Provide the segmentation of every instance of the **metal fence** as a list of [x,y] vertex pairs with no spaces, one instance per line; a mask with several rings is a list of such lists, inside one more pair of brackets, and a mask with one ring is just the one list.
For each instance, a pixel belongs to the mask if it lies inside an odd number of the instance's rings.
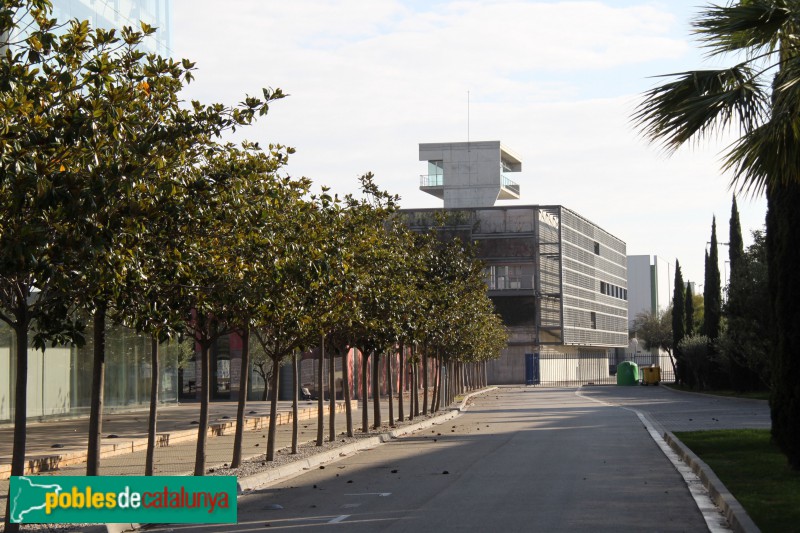
[[661,381],[674,381],[674,372],[668,355],[656,356],[649,354],[632,354],[617,355],[613,353],[598,353],[568,354],[541,352],[527,364],[533,364],[532,374],[534,378],[533,382],[534,386],[553,387],[572,387],[590,384],[616,384],[616,373],[617,365],[624,361],[633,361],[641,368],[653,365],[660,367]]

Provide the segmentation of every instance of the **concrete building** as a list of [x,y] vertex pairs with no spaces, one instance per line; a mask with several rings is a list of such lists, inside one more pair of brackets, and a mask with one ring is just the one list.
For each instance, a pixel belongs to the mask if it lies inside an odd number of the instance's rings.
[[[497,141],[490,142],[419,144],[420,160],[428,163],[429,174],[421,178],[420,189],[444,200],[448,231],[454,231],[464,239],[476,243],[479,258],[485,262],[488,293],[510,332],[509,344],[501,357],[489,365],[490,383],[523,383],[527,381],[554,382],[597,381],[610,378],[615,368],[615,349],[628,346],[627,276],[625,243],[574,211],[558,205],[493,206],[496,200],[519,198],[519,186],[506,178],[504,172],[521,170],[521,160]],[[422,230],[436,225],[436,215],[442,209],[413,209],[404,211],[411,229]]]
[[519,199],[519,185],[508,177],[508,172],[521,172],[521,162],[517,156],[498,141],[486,141],[482,142],[434,143],[419,145],[419,159],[428,163],[428,173],[420,176],[420,189],[443,200],[445,209],[468,207],[484,207],[493,206],[498,199]]

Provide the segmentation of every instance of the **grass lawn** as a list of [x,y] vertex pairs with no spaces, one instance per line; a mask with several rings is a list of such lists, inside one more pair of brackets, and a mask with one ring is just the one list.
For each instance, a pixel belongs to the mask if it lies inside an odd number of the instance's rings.
[[790,471],[786,459],[770,441],[770,430],[715,430],[711,431],[679,432],[675,435],[709,465],[725,485],[743,506],[763,532],[800,532],[800,472]]
[[769,400],[769,391],[759,391],[739,393],[731,390],[717,390],[695,391],[690,388],[671,383],[670,384],[662,383],[663,385],[676,390],[695,392],[712,395],[732,397],[755,399],[764,400]]

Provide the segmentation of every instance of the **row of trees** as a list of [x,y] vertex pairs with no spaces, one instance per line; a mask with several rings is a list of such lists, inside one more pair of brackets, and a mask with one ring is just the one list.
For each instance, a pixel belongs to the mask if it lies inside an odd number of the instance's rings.
[[[419,357],[435,357],[444,365],[481,361],[498,355],[505,343],[505,331],[486,296],[480,267],[462,243],[409,232],[396,214],[397,198],[377,189],[370,174],[362,178],[363,198],[311,194],[309,179],[294,179],[281,172],[293,150],[279,144],[223,143],[220,136],[248,125],[285,94],[265,88],[261,97],[245,97],[238,106],[181,102],[178,92],[192,80],[193,63],[144,54],[136,47],[155,30],[147,25],[116,31],[90,28],[84,20],[58,25],[47,0],[8,0],[0,13],[0,121],[0,317],[16,334],[13,475],[24,474],[28,344],[44,350],[47,344],[82,343],[87,316],[93,326],[93,377],[87,475],[98,475],[102,418],[106,323],[122,323],[152,337],[152,385],[147,474],[152,473],[159,368],[158,347],[169,338],[190,338],[199,349],[201,401],[195,474],[204,474],[210,383],[210,348],[218,337],[235,331],[243,336],[242,379],[249,375],[248,338],[253,335],[276,369],[282,360],[313,344],[325,346],[332,357],[355,347],[374,360],[398,346],[421,346]],[[273,457],[276,403],[272,401],[268,457]],[[240,462],[242,423],[238,424],[234,463]],[[245,394],[240,395],[239,420],[243,419]],[[273,371],[271,388],[276,391],[278,373]]]
[[694,389],[718,389],[731,388],[741,392],[769,388],[770,380],[770,367],[768,353],[769,308],[766,296],[766,259],[763,230],[753,232],[754,244],[744,249],[737,205],[734,197],[731,211],[730,228],[729,250],[730,278],[724,292],[727,298],[723,301],[718,265],[716,223],[712,221],[711,239],[706,255],[703,296],[693,294],[691,283],[684,282],[680,265],[677,260],[672,304],[664,313],[642,313],[635,319],[634,330],[649,349],[663,349],[673,358],[676,380]]
[[674,75],[672,80],[647,92],[633,119],[651,140],[662,143],[671,151],[686,143],[723,130],[738,128],[740,134],[725,154],[723,169],[733,172],[735,182],[740,188],[766,195],[768,207],[765,242],[769,325],[759,333],[767,340],[770,357],[772,436],[777,445],[785,452],[792,467],[800,470],[800,390],[795,377],[800,369],[800,286],[797,282],[796,266],[800,261],[800,212],[796,207],[800,198],[800,166],[798,160],[800,141],[800,51],[795,42],[800,23],[800,5],[786,0],[737,0],[723,6],[706,6],[694,22],[695,31],[710,55],[738,59],[732,67],[691,71]]
[[[770,310],[767,298],[767,270],[764,231],[753,231],[753,244],[746,249],[744,247],[737,204],[734,196],[731,211],[728,248],[729,252],[730,278],[725,289],[726,298],[723,303],[718,262],[716,224],[713,220],[711,238],[706,255],[702,326],[695,332],[687,325],[682,331],[673,329],[672,345],[683,371],[676,374],[679,380],[694,389],[731,388],[740,392],[769,388],[771,383],[769,353]],[[682,283],[679,269],[676,273],[676,283]],[[690,296],[691,286],[686,284],[686,298]],[[673,309],[680,303],[673,299]]]

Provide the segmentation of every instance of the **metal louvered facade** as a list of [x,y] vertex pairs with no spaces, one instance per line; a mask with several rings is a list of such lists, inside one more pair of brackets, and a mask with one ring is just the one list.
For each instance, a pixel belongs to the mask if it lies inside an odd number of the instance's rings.
[[602,347],[622,347],[628,344],[626,249],[624,242],[566,208],[560,207],[561,219],[563,315],[564,345],[586,345]]

